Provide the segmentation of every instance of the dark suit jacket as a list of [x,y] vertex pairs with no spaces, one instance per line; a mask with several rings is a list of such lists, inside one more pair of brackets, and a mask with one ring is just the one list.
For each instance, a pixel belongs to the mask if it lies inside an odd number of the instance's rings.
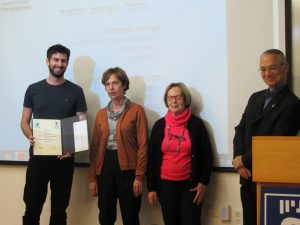
[[[286,86],[277,93],[271,100],[263,111],[266,89],[252,94],[249,100],[240,122],[235,128],[235,135],[233,143],[234,145],[234,158],[237,156],[242,155],[242,160],[244,164],[248,169],[252,170],[252,136],[296,136],[300,128],[300,101]],[[241,178],[241,184],[245,184],[250,181]]]

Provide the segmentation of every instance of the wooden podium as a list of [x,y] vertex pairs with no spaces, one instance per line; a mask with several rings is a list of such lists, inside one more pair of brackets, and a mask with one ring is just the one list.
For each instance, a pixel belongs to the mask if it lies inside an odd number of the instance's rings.
[[[300,187],[300,136],[257,136],[252,138],[252,164],[253,166],[252,171],[253,181],[257,182],[257,224],[261,225],[261,209],[262,205],[261,198],[262,188],[266,186],[273,187]],[[273,216],[272,214],[267,216]]]

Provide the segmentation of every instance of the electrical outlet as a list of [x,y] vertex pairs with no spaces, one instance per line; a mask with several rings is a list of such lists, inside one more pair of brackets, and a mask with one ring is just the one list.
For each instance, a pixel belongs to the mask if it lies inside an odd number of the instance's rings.
[[222,221],[229,221],[230,219],[230,213],[231,209],[230,211],[230,206],[225,204],[221,207],[221,212],[219,213],[221,213],[220,217]]
[[234,209],[233,211],[233,215],[234,225],[242,225],[243,223],[243,216],[242,209]]

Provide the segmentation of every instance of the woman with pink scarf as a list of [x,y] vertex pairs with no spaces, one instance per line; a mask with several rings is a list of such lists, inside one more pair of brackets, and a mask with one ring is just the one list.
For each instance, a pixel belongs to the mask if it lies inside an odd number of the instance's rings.
[[182,83],[172,83],[165,89],[164,100],[165,104],[168,110],[165,116],[157,121],[152,128],[148,149],[148,167],[147,174],[148,202],[153,205],[159,200],[161,207],[165,225],[201,225],[201,207],[207,185],[208,184],[212,168],[212,152],[211,145],[208,134],[202,119],[192,114],[189,108],[191,103],[191,95],[187,87]]

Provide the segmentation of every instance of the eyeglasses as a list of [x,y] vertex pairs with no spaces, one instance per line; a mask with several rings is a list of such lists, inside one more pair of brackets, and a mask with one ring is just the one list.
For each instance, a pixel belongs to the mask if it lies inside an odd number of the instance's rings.
[[182,95],[178,95],[176,96],[168,96],[166,97],[167,101],[171,101],[175,99],[176,101],[181,100],[183,100],[184,97]]
[[277,71],[283,64],[279,64],[281,65],[275,65],[268,67],[260,67],[259,70],[260,73],[263,74],[268,73],[266,72],[272,73]]

